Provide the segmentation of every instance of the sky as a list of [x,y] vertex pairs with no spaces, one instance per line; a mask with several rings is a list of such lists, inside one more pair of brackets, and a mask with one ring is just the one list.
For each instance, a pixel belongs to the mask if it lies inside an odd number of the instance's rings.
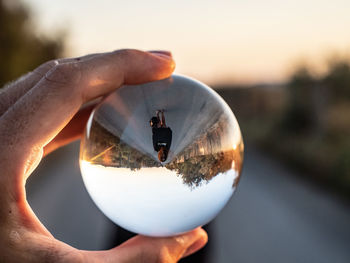
[[124,48],[135,48],[145,50],[163,49],[172,51],[177,64],[176,72],[189,75],[209,84],[244,83],[242,84],[281,82],[285,81],[294,66],[302,60],[322,70],[325,58],[335,52],[342,54],[350,54],[350,0],[295,0],[291,1],[273,0],[156,0],[130,0],[126,1],[112,0],[62,0],[58,1],[36,0],[22,0],[30,6],[35,16],[35,22],[39,30],[54,32],[61,29],[68,31],[68,56],[76,56],[94,52],[101,52]]

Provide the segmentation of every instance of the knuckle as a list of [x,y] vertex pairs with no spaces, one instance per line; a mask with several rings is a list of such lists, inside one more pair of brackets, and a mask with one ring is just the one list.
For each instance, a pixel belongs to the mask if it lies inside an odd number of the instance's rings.
[[69,86],[72,84],[76,84],[80,80],[80,76],[81,76],[79,68],[76,63],[67,63],[63,64],[58,64],[51,69],[50,71],[45,74],[45,79],[50,82],[54,82],[55,83],[64,85]]
[[44,67],[48,69],[50,69],[58,65],[59,63],[60,62],[56,59],[52,60],[46,62],[39,67]]
[[44,76],[46,73],[59,64],[58,60],[52,60],[48,61],[42,64],[37,68],[33,71],[33,72],[38,74],[42,76]]

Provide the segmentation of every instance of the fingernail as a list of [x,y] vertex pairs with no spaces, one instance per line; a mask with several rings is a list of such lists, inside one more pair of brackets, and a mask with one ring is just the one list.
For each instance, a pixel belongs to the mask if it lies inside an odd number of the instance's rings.
[[187,249],[185,253],[184,253],[182,257],[186,257],[201,249],[203,247],[204,247],[207,242],[207,238],[203,236],[200,239],[195,242],[188,248]]
[[172,57],[172,53],[170,51],[160,50],[150,50],[152,51],[148,51],[148,52],[158,56],[164,57],[164,56],[172,58],[170,57]]

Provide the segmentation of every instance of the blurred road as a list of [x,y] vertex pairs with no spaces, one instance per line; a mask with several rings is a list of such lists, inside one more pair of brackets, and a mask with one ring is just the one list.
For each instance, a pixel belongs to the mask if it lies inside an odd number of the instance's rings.
[[236,193],[224,209],[213,222],[211,237],[214,244],[210,254],[210,263],[236,262],[281,262],[285,263],[294,262],[316,263],[331,262],[350,262],[350,204],[345,204],[329,193],[315,186],[289,171],[281,165],[253,149],[247,147],[245,154],[245,160],[242,177]]
[[[232,199],[216,219],[210,225],[210,240],[206,262],[214,263],[229,262],[285,262],[318,262],[350,262],[350,206],[330,194],[295,175],[284,167],[253,149],[248,147],[246,151],[243,175],[237,191]],[[30,178],[27,184],[28,199],[34,211],[55,237],[81,249],[101,249],[109,247],[111,241],[115,237],[116,227],[102,215],[92,202],[85,189],[80,174],[78,164],[78,144],[74,143],[48,156]]]

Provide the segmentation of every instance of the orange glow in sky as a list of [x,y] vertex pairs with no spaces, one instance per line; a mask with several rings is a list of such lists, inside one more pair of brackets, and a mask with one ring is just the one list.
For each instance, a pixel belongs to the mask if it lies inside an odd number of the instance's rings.
[[166,49],[172,51],[176,60],[178,73],[187,74],[209,84],[233,82],[240,83],[273,82],[285,80],[293,63],[302,57],[318,67],[328,53],[336,50],[349,55],[350,47],[350,0],[296,0],[292,1],[270,0],[263,1],[255,0],[190,0],[151,0],[147,1],[137,0],[124,1],[102,0],[98,1],[68,0],[55,1],[39,0],[25,0],[36,14],[38,27],[48,32],[58,28],[68,29],[69,55],[74,56],[94,52],[102,52],[121,48],[156,49]]

